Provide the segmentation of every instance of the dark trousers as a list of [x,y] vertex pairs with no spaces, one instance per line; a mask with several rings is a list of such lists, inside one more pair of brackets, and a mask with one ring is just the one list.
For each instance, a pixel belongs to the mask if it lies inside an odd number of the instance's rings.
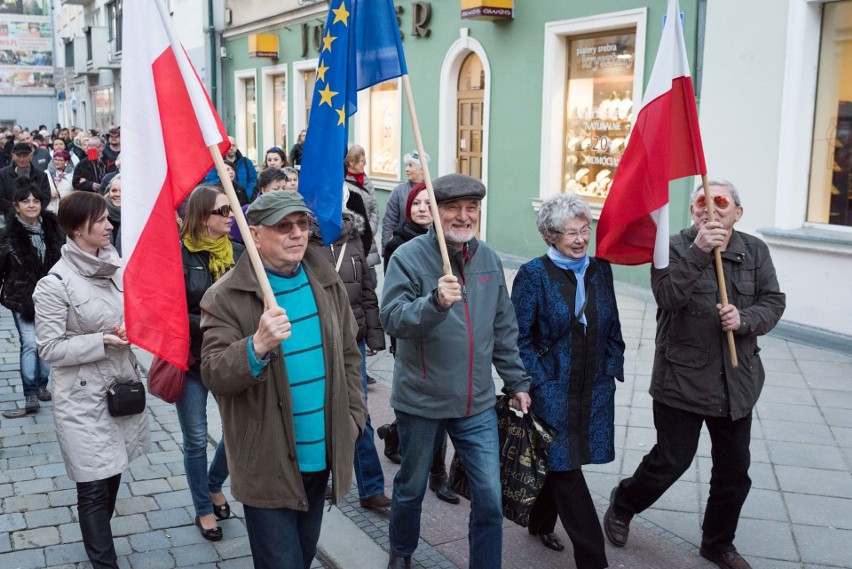
[[548,472],[545,482],[530,512],[529,527],[530,533],[537,535],[553,533],[558,515],[573,545],[575,562],[577,569],[602,569],[608,567],[604,543],[604,538],[597,512],[581,469],[567,471],[554,471]]
[[657,444],[643,459],[633,476],[620,481],[614,502],[615,509],[623,514],[631,515],[639,513],[652,505],[689,467],[696,453],[702,424],[706,423],[710,435],[712,464],[709,496],[702,526],[703,533],[702,547],[715,552],[726,552],[734,549],[733,543],[741,510],[751,486],[748,470],[750,463],[750,433],[752,414],[734,421],[727,417],[709,417],[666,406],[655,401],[653,405],[654,421],[657,433]]
[[308,511],[300,511],[283,508],[258,508],[244,505],[244,512],[247,531],[255,569],[309,569],[315,556],[322,522],[325,491],[329,476],[329,469],[319,472],[302,472],[302,477],[308,503]]
[[80,482],[76,484],[78,497],[78,516],[84,548],[94,569],[118,569],[117,559],[111,530],[110,521],[114,512],[115,504],[121,478],[121,473],[109,478],[90,482]]

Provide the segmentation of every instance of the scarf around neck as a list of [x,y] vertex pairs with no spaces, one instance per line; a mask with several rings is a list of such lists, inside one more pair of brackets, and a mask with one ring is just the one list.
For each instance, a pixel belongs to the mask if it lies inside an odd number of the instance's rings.
[[359,185],[363,186],[365,181],[365,172],[357,173],[347,170],[347,175],[355,180]]
[[[547,251],[547,255],[556,266],[564,270],[570,270],[574,273],[577,283],[575,297],[575,303],[574,312],[576,316],[585,303],[585,284],[584,280],[585,274],[590,262],[589,257],[587,252],[581,259],[574,259],[564,255],[551,245]],[[579,321],[585,326],[587,324],[585,311]]]
[[42,225],[41,216],[36,220],[35,224],[32,225],[25,221],[20,215],[16,213],[15,218],[28,233],[33,246],[37,252],[40,259],[43,263],[45,257],[46,249],[44,238],[44,233]]
[[215,283],[226,271],[234,265],[233,247],[227,234],[217,239],[212,239],[202,235],[198,243],[193,242],[188,235],[183,238],[182,242],[190,252],[195,253],[201,251],[205,251],[209,253],[208,269]]

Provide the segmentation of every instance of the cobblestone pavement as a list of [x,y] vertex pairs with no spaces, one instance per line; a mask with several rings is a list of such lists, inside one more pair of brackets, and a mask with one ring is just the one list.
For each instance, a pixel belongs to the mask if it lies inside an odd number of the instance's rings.
[[[751,475],[753,486],[743,512],[736,544],[755,569],[852,569],[852,356],[767,337],[760,342],[768,379],[754,414]],[[237,517],[221,522],[226,538],[216,544],[205,541],[193,524],[194,515],[184,474],[180,432],[173,406],[149,397],[153,446],[150,453],[134,462],[122,480],[113,526],[121,567],[164,569],[181,566],[209,568],[252,567],[240,503],[230,502]],[[39,412],[20,419],[0,419],[0,569],[43,567],[70,569],[88,567],[76,518],[76,491],[65,474],[48,403]],[[618,385],[616,396],[616,459],[613,463],[583,468],[601,514],[606,507],[609,493],[619,478],[630,475],[655,440],[648,389],[653,348],[655,306],[647,291],[617,286],[622,325],[627,345],[626,383]],[[696,554],[710,471],[709,440],[704,434],[693,466],[657,504],[635,520],[630,542],[623,550],[606,546],[611,567],[635,569],[713,569]],[[320,550],[338,551],[314,563],[314,567],[384,567],[377,562],[387,551],[387,514],[361,509],[354,491],[343,502],[325,514],[330,526],[334,520],[334,531],[320,538]],[[440,568],[467,567],[467,502],[457,506],[443,504],[429,491],[424,502],[421,545],[414,559],[416,567]],[[504,567],[511,569],[573,568],[570,545],[560,525],[556,530],[568,547],[561,554],[545,549],[522,528],[507,522],[504,533]],[[9,312],[0,309],[0,411],[23,405],[18,368],[17,335]],[[387,352],[369,360],[369,373],[379,381],[370,388],[370,408],[375,428],[394,417],[388,403],[393,363]],[[210,432],[214,440],[221,431],[214,403],[210,401]],[[397,467],[382,459],[388,496]]]
[[[169,569],[175,567],[234,569],[252,568],[252,562],[240,504],[230,500],[235,517],[221,522],[225,537],[222,541],[213,543],[203,539],[194,523],[194,511],[184,472],[181,432],[173,406],[148,396],[152,442],[151,452],[135,461],[123,476],[112,525],[120,567],[138,569]],[[0,550],[0,569],[30,568],[77,569],[91,568],[82,544],[77,518],[75,485],[67,478],[56,438],[50,403],[43,403],[40,412],[18,419],[0,418]],[[2,308],[0,317],[0,411],[23,405],[19,373],[17,335],[10,313]],[[312,568],[329,567],[316,560]],[[224,492],[230,497],[227,485]]]

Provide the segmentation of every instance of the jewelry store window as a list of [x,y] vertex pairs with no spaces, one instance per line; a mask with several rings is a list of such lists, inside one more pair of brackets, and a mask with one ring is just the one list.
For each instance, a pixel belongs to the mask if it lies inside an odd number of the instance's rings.
[[571,37],[567,39],[567,79],[565,94],[562,191],[578,193],[592,203],[603,204],[628,141],[633,117],[633,97],[637,28],[628,28]]
[[401,100],[400,83],[398,79],[393,79],[372,86],[369,91],[369,139],[368,154],[369,174],[371,178],[386,179],[395,181],[400,179],[400,142],[401,120]]
[[852,1],[829,3],[823,6],[815,112],[809,192],[808,197],[807,222],[852,227]]

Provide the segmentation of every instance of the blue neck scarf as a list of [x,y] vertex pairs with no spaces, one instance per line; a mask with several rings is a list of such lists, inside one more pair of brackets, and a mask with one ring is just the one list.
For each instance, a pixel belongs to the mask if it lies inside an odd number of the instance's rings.
[[[575,297],[575,316],[585,304],[585,289],[584,276],[590,262],[587,252],[581,259],[573,259],[564,255],[551,245],[547,251],[547,255],[559,269],[570,270],[574,273],[577,283]],[[585,314],[584,312],[579,321],[585,326],[587,323]]]

